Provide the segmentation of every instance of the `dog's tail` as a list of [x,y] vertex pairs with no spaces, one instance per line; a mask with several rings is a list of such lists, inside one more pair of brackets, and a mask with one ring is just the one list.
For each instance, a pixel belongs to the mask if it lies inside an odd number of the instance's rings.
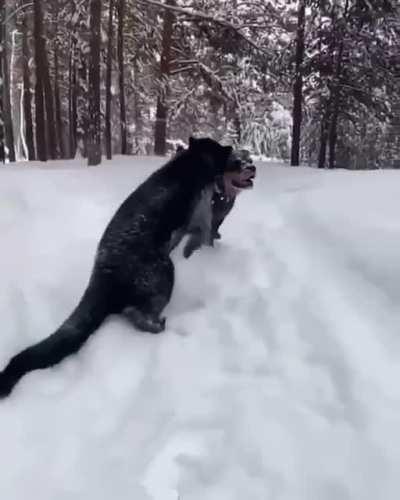
[[109,308],[106,296],[102,294],[102,289],[91,280],[79,304],[69,317],[56,332],[43,340],[25,349],[13,357],[3,371],[0,372],[0,398],[7,397],[21,378],[29,372],[50,367],[58,363],[68,356],[77,352],[87,340],[95,331],[109,314]]

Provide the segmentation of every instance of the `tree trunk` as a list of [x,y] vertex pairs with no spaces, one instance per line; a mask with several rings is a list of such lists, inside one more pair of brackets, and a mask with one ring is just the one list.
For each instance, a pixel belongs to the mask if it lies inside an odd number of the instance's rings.
[[2,89],[3,99],[3,117],[5,136],[5,144],[7,148],[7,155],[9,162],[15,162],[16,158],[15,155],[14,138],[12,118],[10,95],[10,72],[8,64],[7,35],[7,25],[3,23],[0,27],[2,34],[1,38],[3,42],[1,55],[2,59],[3,75]]
[[106,79],[106,101],[105,124],[105,132],[106,152],[106,156],[108,160],[112,160],[112,149],[111,126],[111,91],[112,69],[112,59],[113,37],[113,16],[114,0],[109,0],[109,12],[108,35],[107,60]]
[[88,143],[87,141],[88,166],[93,166],[101,163],[101,131],[100,108],[100,50],[101,38],[100,34],[101,22],[101,0],[91,0],[90,5],[90,28],[91,32],[90,45],[89,84],[88,94],[89,104]]
[[[36,105],[39,106],[39,113],[43,118],[40,117],[40,127],[44,129],[39,131],[42,142],[44,136],[46,139],[46,147],[41,148],[43,151],[46,150],[46,157],[53,159],[57,158],[56,135],[56,126],[54,116],[53,94],[50,81],[49,66],[46,45],[46,40],[43,27],[43,12],[41,0],[33,0],[34,12],[35,30],[34,34],[35,38],[35,53],[36,71],[38,96],[36,100]],[[43,104],[38,102],[43,100]],[[44,108],[42,112],[42,105]]]
[[139,71],[137,59],[135,56],[133,64],[134,72],[133,93],[134,109],[135,131],[135,139],[134,154],[142,154],[142,144],[143,124],[143,120],[141,111],[141,107],[140,98],[138,90],[139,84]]
[[77,91],[77,99],[76,103],[77,117],[77,143],[83,157],[87,159],[88,153],[88,139],[89,137],[88,132],[90,121],[89,110],[90,102],[88,98],[89,87],[88,66],[87,56],[79,49],[77,49],[78,65],[77,70],[77,83],[76,87]]
[[59,83],[59,73],[58,50],[57,41],[54,47],[54,67],[55,71],[54,80],[54,89],[55,111],[56,120],[57,140],[60,158],[64,158],[66,157],[64,137],[64,129],[62,119],[61,103]]
[[28,14],[24,12],[23,27],[23,43],[22,47],[23,53],[23,89],[24,87],[23,103],[25,123],[25,134],[28,153],[28,160],[30,161],[35,160],[35,150],[33,128],[32,105],[32,95],[30,85],[30,76],[29,61],[30,57],[29,44],[29,29]]
[[[0,53],[0,161],[4,163],[5,161],[5,142],[4,119],[3,94],[4,71],[3,58],[3,53]],[[4,32],[2,28],[5,18],[5,9],[4,0],[0,0],[0,47],[3,47],[4,41],[3,36]]]
[[35,110],[36,132],[36,138],[37,156],[40,161],[47,161],[48,157],[48,153],[46,135],[46,124],[44,103],[43,70],[43,54],[45,47],[42,31],[43,29],[41,6],[40,0],[34,0],[33,4],[34,8],[34,35],[36,76],[35,95]]
[[[332,107],[331,119],[328,138],[329,144],[329,168],[335,168],[336,164],[336,154],[337,132],[338,122],[340,107],[340,81],[342,72],[344,49],[344,42],[345,36],[344,27],[342,24],[342,29],[338,29],[338,33],[336,33],[336,40],[340,40],[335,71],[331,93]],[[346,0],[344,10],[342,23],[347,21],[349,5],[349,0]]]
[[16,28],[16,21],[14,15],[8,24],[7,29],[10,33],[10,57],[8,61],[8,74],[9,78],[8,85],[10,97],[11,115],[12,119],[14,146],[15,157],[18,158],[24,156],[24,151],[23,138],[20,133],[21,129],[21,121],[23,118],[21,111],[21,100],[22,94],[18,90],[17,81],[16,60],[17,56],[16,39],[18,32]]
[[320,145],[318,161],[318,168],[325,168],[326,156],[327,144],[328,138],[327,119],[324,115],[321,121],[321,126]]
[[77,145],[77,83],[76,66],[75,57],[76,51],[75,42],[71,41],[70,47],[69,68],[69,79],[68,102],[68,112],[69,134],[69,157],[73,159],[76,155]]
[[[69,34],[69,45],[70,49],[69,53],[68,72],[68,140],[69,158],[75,158],[77,149],[77,125],[78,121],[77,116],[77,73],[76,56],[77,52],[76,43],[76,28],[77,20],[73,16],[68,24]],[[71,0],[71,10],[74,15],[76,12],[76,4],[74,0]]]
[[125,0],[118,0],[118,55],[119,77],[120,112],[121,144],[121,154],[127,154],[127,135],[126,112],[125,95],[124,54],[124,33],[123,29],[125,10]]
[[[166,153],[167,123],[168,113],[167,101],[171,58],[171,50],[173,29],[174,17],[173,13],[169,9],[164,9],[164,17],[162,41],[162,47],[160,67],[160,88],[157,100],[154,146],[154,154],[164,156]],[[175,5],[175,0],[167,0],[167,5]]]
[[293,89],[293,105],[292,118],[293,122],[292,137],[291,160],[291,166],[298,166],[300,162],[300,151],[301,135],[302,113],[303,91],[303,66],[305,43],[304,44],[305,28],[305,0],[299,0],[297,19],[296,46],[295,67],[295,79]]
[[337,132],[340,102],[340,78],[342,70],[343,54],[343,40],[341,40],[339,48],[337,64],[335,74],[335,83],[333,88],[332,103],[332,112],[331,121],[329,129],[329,135],[328,139],[329,143],[329,168],[335,168],[336,164],[336,154]]
[[47,53],[45,52],[43,57],[44,65],[43,84],[45,105],[46,115],[47,135],[48,141],[48,154],[50,159],[56,159],[57,157],[56,123],[54,109],[54,101],[53,90],[51,84],[49,71],[49,67],[47,57]]
[[155,155],[159,155],[163,156],[166,154],[167,118],[167,108],[164,100],[160,95],[157,99],[156,117],[155,132],[155,140],[154,151]]

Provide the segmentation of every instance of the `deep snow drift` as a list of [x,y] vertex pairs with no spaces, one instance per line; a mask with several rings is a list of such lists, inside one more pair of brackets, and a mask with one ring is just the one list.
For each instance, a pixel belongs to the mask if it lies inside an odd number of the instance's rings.
[[[110,318],[77,355],[53,369],[31,374],[23,379],[10,398],[0,403],[0,500],[273,500],[389,500],[397,498],[400,487],[400,306],[400,172],[322,172],[306,168],[294,169],[259,163],[255,190],[241,194],[236,207],[222,228],[223,239],[214,249],[204,248],[187,261],[181,256],[182,245],[175,252],[177,283],[167,314],[168,330],[157,337],[136,332],[120,318]],[[109,219],[124,197],[159,164],[160,159],[116,159],[113,163],[89,169],[75,162],[0,169],[0,367],[19,349],[51,333],[67,316],[85,288],[98,239]]]

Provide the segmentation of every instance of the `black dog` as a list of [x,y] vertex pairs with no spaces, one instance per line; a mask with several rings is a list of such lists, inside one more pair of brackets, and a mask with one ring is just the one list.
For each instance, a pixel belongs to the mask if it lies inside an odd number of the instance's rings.
[[198,139],[189,138],[189,148],[156,171],[125,200],[111,220],[100,241],[90,280],[78,306],[57,331],[47,338],[15,355],[0,374],[0,397],[7,396],[21,377],[33,370],[46,368],[58,363],[66,357],[78,351],[88,338],[102,323],[108,315],[118,313],[123,314],[137,329],[157,334],[165,329],[165,318],[160,317],[171,296],[174,283],[174,267],[169,255],[172,235],[187,227],[204,189],[215,182],[216,177],[229,173],[228,184],[233,183],[240,174],[241,161],[234,156],[231,146],[225,147],[208,138]]
[[[214,246],[214,240],[222,238],[218,230],[232,209],[235,203],[236,197],[242,190],[252,188],[254,179],[256,175],[256,169],[251,158],[250,153],[246,150],[242,149],[234,153],[241,161],[241,172],[239,176],[235,172],[235,177],[230,179],[228,174],[224,176],[218,176],[214,186],[208,186],[204,189],[200,200],[193,213],[192,219],[186,229],[186,232],[189,236],[188,240],[183,249],[183,254],[185,258],[190,258],[191,254],[203,245]],[[173,240],[171,249],[177,246],[185,234],[181,233]],[[178,146],[176,152],[176,156],[180,155],[185,151],[182,146]]]

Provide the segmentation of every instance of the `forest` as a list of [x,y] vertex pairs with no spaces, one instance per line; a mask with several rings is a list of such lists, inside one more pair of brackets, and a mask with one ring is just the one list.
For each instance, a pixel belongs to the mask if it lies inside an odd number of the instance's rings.
[[189,134],[204,135],[248,149],[257,159],[280,159],[294,166],[302,164],[323,168],[369,169],[376,168],[400,168],[400,3],[396,0],[100,0],[0,0],[1,29],[0,34],[0,160],[6,164],[18,161],[43,161],[84,157],[89,165],[97,165],[115,155],[171,155],[178,144],[186,145]]

